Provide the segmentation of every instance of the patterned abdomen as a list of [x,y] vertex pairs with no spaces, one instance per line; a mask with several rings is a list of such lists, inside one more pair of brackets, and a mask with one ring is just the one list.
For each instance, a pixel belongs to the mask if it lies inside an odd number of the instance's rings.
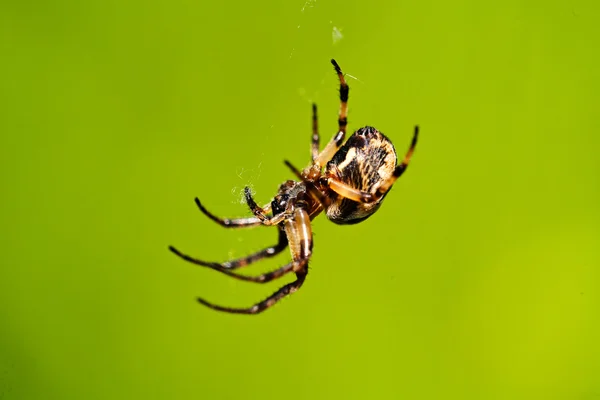
[[[367,126],[356,131],[337,152],[326,167],[326,175],[337,179],[353,188],[372,194],[380,184],[392,176],[397,162],[397,156],[393,145],[388,138],[375,128]],[[360,222],[372,215],[378,209],[383,198],[373,203],[359,203],[339,196],[332,193],[332,203],[326,210],[328,218],[333,222],[340,224],[351,224]]]

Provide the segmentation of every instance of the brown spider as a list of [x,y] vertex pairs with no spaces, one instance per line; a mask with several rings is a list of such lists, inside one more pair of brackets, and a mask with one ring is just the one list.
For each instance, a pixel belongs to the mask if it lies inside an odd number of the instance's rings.
[[[332,58],[332,62],[340,82],[340,106],[338,122],[339,130],[320,153],[316,104],[312,108],[312,163],[301,172],[288,161],[284,161],[300,181],[289,180],[283,183],[271,203],[260,208],[253,199],[249,188],[245,187],[245,198],[255,217],[232,219],[222,219],[212,214],[195,198],[196,204],[205,215],[222,226],[228,228],[251,227],[260,225],[278,226],[279,238],[277,244],[245,257],[221,263],[207,262],[193,258],[180,252],[171,245],[170,250],[186,261],[213,269],[240,280],[262,283],[269,282],[291,272],[296,273],[296,280],[282,287],[266,299],[248,308],[232,308],[215,305],[201,298],[196,299],[202,304],[216,310],[232,313],[257,314],[267,309],[283,298],[297,291],[302,285],[306,277],[313,246],[311,220],[324,210],[329,220],[339,224],[353,224],[363,221],[375,213],[394,183],[406,169],[416,145],[419,129],[415,127],[411,145],[402,162],[398,166],[395,149],[390,140],[375,128],[367,126],[359,129],[344,143],[346,132],[349,88],[339,65]],[[293,261],[276,270],[257,276],[241,275],[232,271],[262,259],[275,256],[289,245]]]

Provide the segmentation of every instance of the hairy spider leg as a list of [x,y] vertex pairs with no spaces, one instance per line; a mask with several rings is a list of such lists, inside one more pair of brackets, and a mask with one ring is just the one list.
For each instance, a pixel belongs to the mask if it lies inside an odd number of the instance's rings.
[[317,106],[314,102],[312,105],[312,142],[311,146],[312,156],[312,160],[314,163],[319,154],[320,141],[320,137],[318,129],[318,123]]
[[395,169],[392,175],[384,182],[372,193],[364,192],[348,185],[340,181],[333,177],[326,177],[327,186],[341,196],[357,202],[366,203],[372,203],[382,198],[391,188],[395,182],[405,171],[409,163],[415,148],[417,142],[419,131],[419,127],[415,125],[414,133],[411,144],[402,162]]
[[220,271],[232,270],[246,266],[265,258],[269,258],[278,254],[286,248],[288,244],[286,233],[281,229],[279,231],[278,243],[274,245],[242,258],[232,260],[220,263],[203,261],[182,253],[171,245],[168,249],[183,259],[194,264],[211,268]]
[[292,271],[296,273],[296,280],[282,287],[266,299],[256,304],[249,308],[234,308],[219,306],[200,298],[197,299],[198,302],[208,307],[216,310],[230,313],[247,314],[257,314],[267,309],[275,304],[283,298],[297,291],[302,285],[308,272],[307,266],[312,252],[312,232],[309,215],[301,206],[295,208],[292,216],[285,221],[284,229],[289,241],[290,251],[292,255],[292,262],[272,272],[253,277],[243,276],[227,270],[221,272],[238,279],[255,282],[263,283],[280,277]]
[[324,166],[334,155],[342,144],[346,134],[347,121],[348,107],[349,87],[346,82],[341,69],[335,60],[333,58],[331,62],[333,65],[340,81],[340,87],[339,91],[340,95],[340,106],[338,120],[338,131],[318,156],[314,160],[314,164],[320,167]]
[[203,206],[198,198],[194,198],[196,203],[201,212],[214,221],[220,225],[227,228],[237,228],[252,227],[262,225],[262,221],[256,217],[228,219],[230,218],[221,218],[216,216],[210,212]]
[[257,314],[262,312],[269,308],[283,298],[297,291],[303,284],[306,276],[306,272],[296,272],[297,280],[285,285],[278,290],[266,299],[247,309],[239,308],[232,308],[215,305],[201,298],[197,298],[198,302],[212,309],[224,312],[238,314]]

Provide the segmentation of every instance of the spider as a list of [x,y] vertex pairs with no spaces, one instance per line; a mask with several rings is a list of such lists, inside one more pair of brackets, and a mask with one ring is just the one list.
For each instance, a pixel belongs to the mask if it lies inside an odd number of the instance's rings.
[[[266,283],[292,272],[296,274],[296,280],[283,286],[266,299],[248,308],[233,308],[216,305],[198,297],[198,302],[212,309],[229,313],[248,314],[258,314],[269,308],[285,297],[297,291],[305,281],[313,246],[311,220],[323,211],[331,221],[337,224],[354,224],[365,220],[376,212],[394,183],[406,170],[416,145],[419,129],[416,125],[411,144],[402,162],[397,166],[397,157],[393,144],[383,133],[370,126],[360,128],[344,143],[346,133],[349,89],[341,69],[336,61],[331,59],[340,83],[339,95],[340,103],[337,132],[323,150],[319,151],[320,139],[316,104],[312,105],[312,163],[301,171],[285,159],[285,164],[299,180],[288,180],[281,185],[272,201],[263,207],[257,205],[249,188],[245,188],[245,199],[254,216],[234,219],[220,218],[209,212],[196,197],[195,202],[202,213],[225,228],[242,228],[262,225],[278,227],[278,243],[272,246],[245,257],[220,263],[203,261],[182,253],[172,246],[168,249],[188,262],[213,269],[238,280]],[[291,262],[273,271],[257,276],[238,275],[234,270],[251,264],[262,259],[272,257],[284,250],[288,245],[291,253]]]

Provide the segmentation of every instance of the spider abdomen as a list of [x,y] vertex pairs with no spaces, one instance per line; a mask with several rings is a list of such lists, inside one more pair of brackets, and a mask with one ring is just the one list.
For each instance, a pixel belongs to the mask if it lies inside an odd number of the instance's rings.
[[[374,127],[366,126],[356,131],[344,144],[327,164],[325,174],[355,189],[368,193],[374,192],[378,187],[392,176],[396,167],[397,157],[394,146],[388,138]],[[379,207],[384,197],[372,203],[363,203],[354,201],[334,193],[331,204],[327,207],[326,214],[331,221],[340,224],[351,224],[360,222],[372,215]]]

